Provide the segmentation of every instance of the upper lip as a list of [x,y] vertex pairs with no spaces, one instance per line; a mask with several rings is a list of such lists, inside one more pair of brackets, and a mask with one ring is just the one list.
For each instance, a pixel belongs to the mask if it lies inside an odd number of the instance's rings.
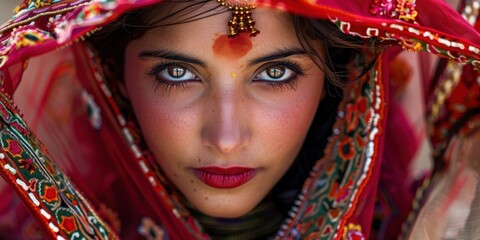
[[250,180],[254,177],[256,173],[256,169],[248,167],[231,166],[229,167],[207,166],[206,167],[194,168],[193,170],[196,177],[201,181],[211,187],[218,188],[233,188],[238,187],[244,184]]

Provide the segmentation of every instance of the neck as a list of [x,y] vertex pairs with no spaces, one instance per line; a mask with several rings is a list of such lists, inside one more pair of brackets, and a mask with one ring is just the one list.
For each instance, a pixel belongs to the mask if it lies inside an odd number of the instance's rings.
[[227,239],[231,240],[242,239],[265,239],[270,236],[274,235],[280,226],[283,220],[283,216],[281,214],[276,208],[274,202],[271,200],[264,200],[248,214],[239,218],[216,218],[208,216],[202,213],[190,206],[188,206],[190,212],[200,223],[208,234],[214,239]]

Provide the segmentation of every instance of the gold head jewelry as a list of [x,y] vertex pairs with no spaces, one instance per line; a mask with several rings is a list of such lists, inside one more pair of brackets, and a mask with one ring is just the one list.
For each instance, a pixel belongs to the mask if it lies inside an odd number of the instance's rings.
[[223,6],[227,7],[232,13],[232,17],[228,24],[229,28],[228,36],[235,37],[239,34],[244,32],[249,34],[253,37],[257,35],[257,34],[261,32],[254,28],[255,22],[251,17],[253,8],[254,10],[256,6],[245,1],[241,3],[237,2],[233,3],[228,2],[228,0],[215,0]]

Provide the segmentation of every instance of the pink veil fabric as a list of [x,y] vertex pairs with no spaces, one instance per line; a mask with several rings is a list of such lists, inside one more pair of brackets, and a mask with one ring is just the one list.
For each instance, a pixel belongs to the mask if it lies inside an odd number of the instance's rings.
[[[1,110],[3,130],[0,174],[16,191],[36,220],[44,233],[51,238],[63,239],[75,236],[134,239],[160,237],[175,239],[202,239],[208,237],[180,202],[146,150],[139,146],[139,131],[121,115],[105,83],[105,75],[96,56],[82,40],[100,26],[108,23],[126,11],[162,2],[151,0],[133,0],[65,1],[55,0],[43,5],[36,1],[25,1],[14,18],[0,27],[0,67],[3,92]],[[339,108],[338,120],[334,127],[339,132],[332,137],[323,157],[318,161],[306,182],[291,215],[275,236],[279,239],[365,239],[374,235],[370,231],[376,208],[402,212],[383,227],[385,236],[397,236],[400,231],[399,226],[407,216],[413,194],[405,180],[409,164],[418,144],[418,140],[393,99],[389,84],[390,68],[389,63],[399,51],[398,46],[414,51],[426,51],[476,67],[480,66],[480,34],[444,2],[435,0],[423,1],[384,0],[360,1],[287,1],[255,1],[258,6],[268,6],[311,17],[332,20],[344,33],[363,38],[378,38],[382,48],[395,47],[385,51],[371,71],[358,81],[348,83],[344,91],[346,96]],[[13,206],[17,200],[13,197],[0,201],[0,212],[18,211],[17,219],[27,216],[22,205],[17,211]],[[447,136],[432,133],[437,142],[448,141]],[[23,220],[24,229],[32,229],[31,220]],[[24,116],[14,107],[9,95],[19,107]],[[1,196],[13,195],[8,189]],[[16,149],[13,140],[22,143]],[[36,142],[38,137],[44,144]]]

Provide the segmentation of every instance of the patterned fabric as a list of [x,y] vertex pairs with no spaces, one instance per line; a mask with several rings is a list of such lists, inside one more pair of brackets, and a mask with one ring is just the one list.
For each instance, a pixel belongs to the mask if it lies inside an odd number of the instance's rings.
[[[425,211],[431,214],[436,210],[443,213],[452,211],[454,205],[464,198],[455,192],[445,200],[443,205],[441,201],[431,202],[435,199],[440,199],[441,193],[438,188],[448,189],[444,182],[455,183],[459,181],[465,184],[470,180],[476,181],[475,177],[469,176],[469,171],[475,171],[475,163],[468,163],[469,159],[455,159],[455,155],[451,149],[478,131],[479,120],[478,115],[480,96],[480,75],[478,69],[470,65],[463,65],[447,59],[441,59],[437,67],[430,91],[429,98],[428,131],[433,148],[434,170],[431,177],[425,180],[422,187],[418,189],[413,205],[415,209],[410,214],[409,219],[415,220],[425,202],[430,201],[430,206]],[[480,1],[470,0],[463,0],[459,9],[462,17],[480,33]],[[446,226],[437,228],[436,224],[432,224],[431,228],[435,230],[436,234],[440,234],[449,227],[456,228],[463,228],[461,233],[465,235],[455,237],[468,239],[476,235],[475,230],[468,226]],[[409,221],[404,224],[410,227],[414,221]],[[461,209],[454,209],[453,212],[461,212]],[[416,227],[422,231],[428,231],[421,227]],[[422,237],[417,231],[415,236]],[[467,203],[473,207],[476,203]],[[470,165],[470,167],[456,167]],[[474,235],[467,236],[467,232]],[[474,211],[472,209],[462,211]]]
[[[154,0],[25,0],[15,11],[15,16],[0,27],[0,82],[3,89],[0,100],[1,131],[0,175],[11,185],[32,214],[45,234],[54,239],[90,238],[105,239],[113,238],[182,239],[209,239],[207,235],[181,202],[159,170],[149,153],[138,141],[140,134],[137,128],[121,114],[105,81],[106,74],[102,70],[97,56],[81,40],[127,11],[163,2]],[[381,43],[364,51],[364,57],[352,63],[357,70],[363,63],[359,60],[381,53],[373,68],[359,79],[350,79],[345,86],[336,121],[323,158],[317,161],[284,223],[275,236],[276,239],[369,239],[376,200],[389,198],[378,187],[382,166],[392,164],[383,159],[385,145],[389,144],[386,131],[389,102],[389,61],[395,56],[386,48],[399,46],[410,51],[426,51],[466,65],[462,71],[468,73],[480,66],[480,35],[459,15],[440,0],[348,1],[313,0],[295,1],[267,1],[257,0],[256,4],[316,18],[329,19],[344,33]],[[430,130],[436,152],[442,152],[450,137],[445,132],[457,123],[468,109],[478,108],[476,91],[466,91],[478,88],[478,81],[470,78],[453,83],[446,80],[432,84],[445,87],[430,94],[437,100],[432,102]],[[15,100],[24,103],[26,115],[23,120],[11,97],[18,90],[39,101]],[[456,99],[467,94],[464,103],[460,111]],[[478,9],[478,1],[472,1],[472,8]],[[48,152],[38,137],[49,147]],[[447,23],[436,19],[450,19]]]
[[91,238],[98,237],[104,239],[115,238],[115,234],[99,218],[88,203],[83,198],[59,169],[53,163],[44,146],[39,143],[27,128],[25,123],[14,108],[10,99],[3,95],[0,104],[0,112],[2,120],[2,129],[0,133],[1,144],[3,151],[0,155],[0,160],[4,170],[1,175],[10,182],[15,183],[15,188],[24,202],[40,216],[39,222],[48,232],[49,236],[55,239],[69,239],[81,236]]
[[[344,229],[343,221],[356,210],[351,207],[358,204],[359,190],[365,187],[363,179],[370,177],[377,158],[378,151],[373,146],[378,146],[380,139],[379,128],[384,110],[383,96],[381,87],[378,83],[380,73],[379,69],[374,69],[358,81],[350,81],[350,85],[345,88],[346,96],[339,108],[338,117],[324,159],[318,161],[312,172],[312,176],[306,181],[302,193],[294,204],[296,205],[291,213],[294,217],[288,219],[278,234],[280,238],[295,239],[299,237],[310,239],[331,239],[334,235],[340,236],[349,234],[350,229]],[[354,231],[362,228],[358,225]]]

